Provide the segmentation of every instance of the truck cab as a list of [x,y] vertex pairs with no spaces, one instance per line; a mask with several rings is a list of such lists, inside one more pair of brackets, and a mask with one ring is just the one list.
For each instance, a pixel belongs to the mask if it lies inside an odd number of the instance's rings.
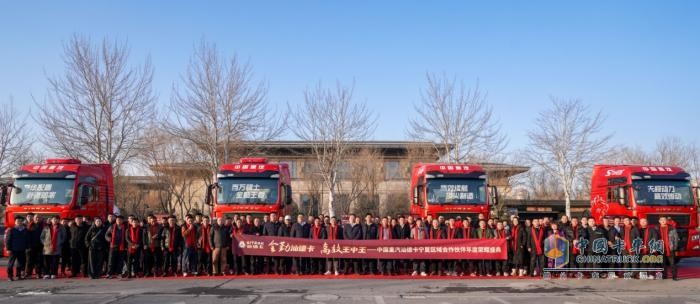
[[23,166],[15,173],[11,184],[2,185],[0,195],[0,203],[6,205],[5,212],[5,222],[9,229],[14,225],[14,219],[18,216],[26,217],[29,212],[40,215],[45,218],[56,215],[70,220],[77,216],[98,217],[104,218],[115,211],[112,167],[108,164],[83,164],[80,160],[65,158],[51,158],[40,164],[28,164]]
[[675,225],[679,236],[679,249],[677,253],[678,257],[700,256],[700,236],[697,231],[698,223],[698,193],[690,184],[691,176],[681,168],[670,166],[632,165],[609,165],[602,164],[594,166],[592,174],[591,195],[591,214],[598,223],[605,217],[611,217],[618,216],[622,218],[629,217],[644,218],[648,220],[649,225],[656,226],[660,216],[669,216]]
[[475,221],[482,215],[486,221],[491,217],[490,206],[494,204],[497,196],[496,187],[489,186],[486,173],[481,166],[469,164],[420,163],[415,165],[412,170],[410,189],[410,195],[412,199],[410,211],[411,215],[424,218],[429,215],[435,218],[442,216],[449,218],[459,216],[463,218],[468,217]]
[[252,215],[256,217],[261,217],[266,214],[275,213],[281,216],[291,213],[292,193],[290,173],[288,163],[269,163],[266,158],[242,158],[239,163],[227,164],[220,166],[217,176],[217,181],[208,187],[206,199],[206,203],[213,206],[213,213],[215,217],[226,217],[234,214],[245,215]]

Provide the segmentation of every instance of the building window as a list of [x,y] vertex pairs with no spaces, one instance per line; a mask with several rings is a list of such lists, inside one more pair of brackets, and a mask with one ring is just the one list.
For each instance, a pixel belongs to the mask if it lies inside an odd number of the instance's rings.
[[385,178],[386,180],[390,180],[401,179],[402,177],[399,161],[386,161],[384,164]]
[[303,165],[302,174],[304,178],[311,178],[315,175],[313,174],[318,174],[320,173],[320,169],[317,162],[314,160],[305,160]]

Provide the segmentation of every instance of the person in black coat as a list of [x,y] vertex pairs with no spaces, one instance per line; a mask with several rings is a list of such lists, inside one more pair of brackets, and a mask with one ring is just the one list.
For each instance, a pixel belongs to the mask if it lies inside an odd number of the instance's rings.
[[[326,230],[323,226],[320,218],[315,218],[310,228],[310,233],[309,238],[315,240],[323,240],[328,238]],[[310,274],[320,274],[324,273],[323,269],[325,260],[321,258],[310,258]]]
[[532,222],[532,226],[528,230],[527,245],[527,249],[530,254],[530,275],[533,276],[538,275],[542,275],[543,269],[545,265],[544,246],[544,242],[546,235],[546,227],[542,227],[538,219],[534,219]]
[[[367,213],[365,217],[365,221],[362,225],[362,234],[364,240],[376,240],[378,237],[378,226],[372,221],[373,217],[371,213]],[[369,274],[374,275],[377,269],[377,263],[376,259],[362,259],[363,269],[363,274]]]
[[31,277],[34,272],[36,274],[36,278],[40,278],[42,276],[43,264],[43,246],[40,237],[45,224],[41,217],[32,213],[28,213],[26,221],[27,221],[27,228],[29,235],[29,247],[26,251],[26,265],[24,273],[25,277]]
[[[344,224],[342,228],[343,232],[343,240],[360,240],[363,238],[362,229],[361,225],[356,223],[356,216],[350,213],[348,223]],[[352,268],[356,275],[361,273],[361,272],[359,259],[345,259],[344,273],[348,274],[351,267],[352,264]]]
[[83,222],[82,217],[78,216],[74,219],[75,224],[70,227],[70,237],[69,241],[71,256],[71,277],[76,277],[78,273],[82,274],[85,278],[87,276],[88,251],[85,245],[85,237],[89,228],[90,228],[87,224]]
[[106,257],[105,253],[108,247],[105,236],[106,228],[101,218],[95,218],[92,225],[86,233],[84,238],[85,246],[88,250],[88,266],[87,272],[92,279],[97,279],[101,277],[104,262]]
[[[411,228],[410,224],[406,222],[406,218],[402,215],[398,217],[398,222],[393,228],[393,239],[410,239],[411,232]],[[409,273],[410,260],[395,260],[395,267],[394,271],[397,273],[402,272],[404,275]]]
[[[263,224],[262,236],[276,236],[280,227],[281,223],[278,219],[276,213],[270,213],[269,217],[269,221]],[[264,262],[267,268],[266,271],[267,274],[271,274],[273,273],[277,274],[277,269],[279,268],[277,264],[278,260],[276,257],[272,257],[266,256],[264,258]]]
[[7,275],[9,281],[14,281],[14,277],[13,270],[16,270],[16,275],[18,279],[22,279],[24,277],[22,273],[25,267],[27,253],[30,243],[30,234],[24,224],[24,218],[20,217],[16,217],[14,223],[14,227],[6,230],[5,238],[6,246],[9,256],[7,267]]
[[[297,222],[292,225],[290,237],[295,238],[301,238],[308,239],[310,235],[310,225],[304,219],[304,215],[300,214],[297,217]],[[309,258],[294,257],[293,260],[293,268],[297,275],[305,274],[309,272]]]
[[[279,227],[278,231],[277,236],[284,237],[291,237],[291,233],[293,225],[292,222],[292,218],[289,214],[284,217],[283,223]],[[275,270],[281,274],[288,274],[291,272],[292,262],[292,258],[288,257],[278,257],[278,269]]]

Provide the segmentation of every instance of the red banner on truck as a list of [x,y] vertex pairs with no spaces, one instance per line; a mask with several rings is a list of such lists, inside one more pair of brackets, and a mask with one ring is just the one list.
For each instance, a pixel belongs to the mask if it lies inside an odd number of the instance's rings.
[[371,259],[411,259],[426,260],[431,259],[460,260],[507,260],[506,239],[435,239],[413,240],[331,240],[323,239],[319,240],[296,238],[247,235],[237,235],[234,241],[237,246],[235,250],[240,254],[256,256],[270,256],[293,257]]

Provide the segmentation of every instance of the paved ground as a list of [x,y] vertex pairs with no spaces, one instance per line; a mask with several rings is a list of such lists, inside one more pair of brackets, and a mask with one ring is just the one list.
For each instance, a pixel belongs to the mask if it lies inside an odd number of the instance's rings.
[[[596,304],[603,303],[700,303],[700,279],[684,279],[680,281],[590,280],[492,279],[488,280],[468,279],[464,280],[412,279],[395,280],[391,279],[296,279],[227,278],[223,279],[158,279],[112,280],[63,279],[51,281],[35,280],[0,283],[0,303],[69,303],[73,304],[90,303],[249,303],[253,304],[290,303],[322,304],[327,303],[368,303],[372,304],[407,303],[434,304],[451,303],[592,303]],[[699,261],[689,260],[683,266],[695,265]]]

